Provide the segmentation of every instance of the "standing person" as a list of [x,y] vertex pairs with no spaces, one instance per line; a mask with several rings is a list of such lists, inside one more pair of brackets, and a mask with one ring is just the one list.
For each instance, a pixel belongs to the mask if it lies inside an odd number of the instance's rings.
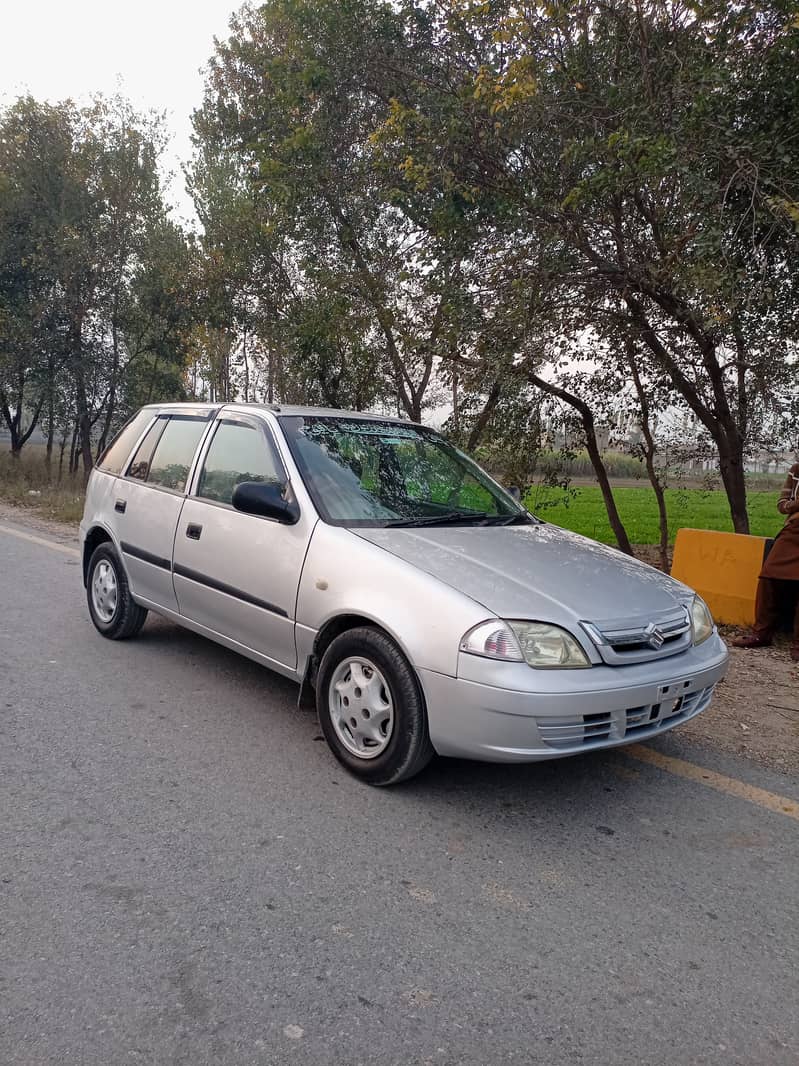
[[[782,599],[783,581],[799,581],[799,462],[790,468],[777,504],[777,510],[788,518],[776,538],[759,576],[756,604],[755,625],[749,634],[732,640],[732,645],[741,648],[765,647],[771,645],[778,625]],[[795,617],[790,655],[793,660],[799,661],[799,602]]]

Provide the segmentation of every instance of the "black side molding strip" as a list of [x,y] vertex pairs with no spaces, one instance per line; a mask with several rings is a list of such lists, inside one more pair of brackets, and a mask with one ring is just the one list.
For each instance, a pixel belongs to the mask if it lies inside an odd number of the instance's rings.
[[158,556],[125,542],[119,542],[122,552],[133,557],[150,564],[169,571],[171,570],[171,561]]
[[288,612],[275,605],[260,599],[244,591],[228,585],[196,571],[178,564],[173,569],[174,574],[203,585],[279,616],[288,618]]

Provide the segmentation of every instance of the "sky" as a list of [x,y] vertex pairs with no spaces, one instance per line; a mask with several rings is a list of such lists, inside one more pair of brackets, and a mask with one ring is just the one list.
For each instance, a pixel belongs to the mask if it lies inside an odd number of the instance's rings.
[[29,91],[35,98],[53,102],[68,97],[84,103],[96,92],[111,95],[118,91],[130,99],[136,108],[166,111],[166,125],[173,138],[163,166],[175,174],[167,189],[178,219],[194,219],[191,202],[185,191],[179,162],[191,156],[190,113],[201,104],[203,80],[200,70],[212,55],[214,37],[226,38],[229,17],[240,5],[240,0],[138,0],[132,3],[115,0],[0,0],[0,107]]

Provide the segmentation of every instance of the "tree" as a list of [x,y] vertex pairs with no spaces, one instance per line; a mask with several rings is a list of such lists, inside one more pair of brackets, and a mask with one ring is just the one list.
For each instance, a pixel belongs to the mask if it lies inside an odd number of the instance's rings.
[[69,150],[70,118],[67,107],[40,105],[27,96],[8,109],[0,123],[0,412],[11,436],[11,452],[16,458],[35,429],[48,397],[52,400],[52,382],[63,357],[62,318],[56,272],[54,234],[45,204],[62,194],[59,176]]
[[[341,362],[359,364],[358,381],[390,382],[399,410],[419,421],[440,370],[463,344],[471,308],[475,263],[464,206],[459,197],[418,195],[407,182],[403,189],[377,165],[372,139],[389,115],[391,90],[386,78],[400,84],[415,49],[400,10],[375,0],[275,0],[256,9],[246,8],[233,20],[230,40],[219,45],[210,66],[205,103],[194,119],[198,152],[192,178],[210,252],[224,247],[226,261],[257,264],[256,272],[233,273],[233,285],[244,293],[243,277],[255,278],[260,291],[246,301],[248,307],[267,305],[264,330],[279,329],[286,356],[299,370],[294,380],[304,380],[311,340],[318,384],[342,397]],[[220,193],[217,175],[222,172],[238,194],[233,216],[248,219],[260,228],[242,235],[232,251],[219,220],[231,215],[230,197]],[[353,401],[364,401],[353,380]]]
[[168,220],[159,181],[158,158],[165,142],[159,117],[137,114],[122,98],[98,99],[89,107],[79,108],[70,102],[47,106],[26,96],[0,115],[0,411],[12,434],[12,452],[18,454],[43,412],[46,418],[49,460],[59,423],[65,440],[72,434],[71,467],[78,455],[87,476],[95,453],[143,393],[134,386],[149,361],[150,396],[179,393],[186,355],[184,338],[193,311],[183,292],[189,255],[184,234]]
[[387,161],[412,185],[459,191],[479,206],[485,224],[505,245],[506,274],[532,294],[526,305],[517,299],[508,311],[529,316],[554,307],[591,319],[600,334],[622,327],[637,348],[642,346],[715,443],[735,530],[748,531],[743,456],[757,437],[758,414],[786,379],[797,332],[797,232],[799,189],[794,150],[799,85],[784,74],[796,64],[799,30],[790,5],[777,0],[748,5],[617,0],[600,3],[579,1],[547,5],[444,3],[421,5],[429,14],[424,77],[412,77],[379,136]]

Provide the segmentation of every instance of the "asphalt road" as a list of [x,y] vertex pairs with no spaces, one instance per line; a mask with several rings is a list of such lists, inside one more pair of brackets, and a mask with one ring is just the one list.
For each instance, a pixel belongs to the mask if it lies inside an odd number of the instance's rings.
[[[293,685],[199,637],[151,617],[137,640],[113,644],[96,635],[87,617],[77,557],[0,531],[0,1057],[1,1066],[137,1064],[437,1064],[792,1064],[799,1062],[798,820],[617,753],[517,768],[439,761],[410,785],[381,792],[359,784],[338,767],[322,741],[313,715],[295,710]],[[799,798],[798,782],[688,745],[675,734],[654,748],[786,797]]]

